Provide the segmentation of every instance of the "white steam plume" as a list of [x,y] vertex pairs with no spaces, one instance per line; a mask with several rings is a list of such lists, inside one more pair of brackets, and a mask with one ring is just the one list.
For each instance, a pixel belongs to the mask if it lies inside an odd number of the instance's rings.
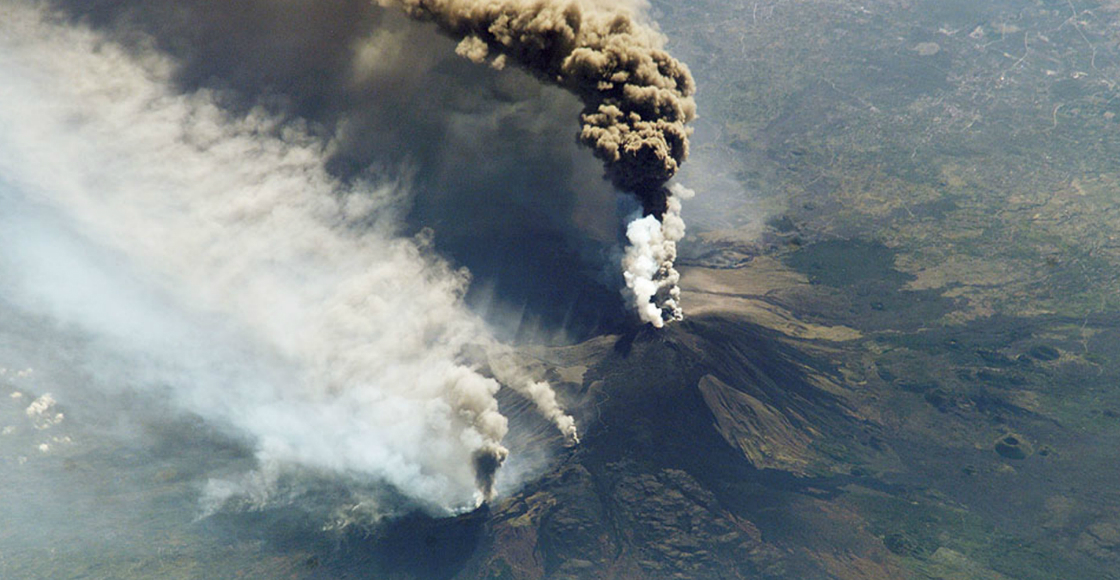
[[370,481],[385,481],[432,508],[462,509],[492,495],[494,472],[507,457],[502,442],[508,426],[494,399],[500,384],[477,373],[462,353],[468,344],[491,341],[477,319],[460,302],[469,277],[431,254],[427,238],[401,239],[395,231],[394,207],[403,194],[401,185],[343,187],[323,170],[326,147],[297,128],[282,125],[260,112],[232,119],[206,93],[179,95],[169,85],[173,64],[153,52],[136,57],[87,29],[56,25],[38,3],[4,0],[0,30],[0,294],[19,309],[79,330],[115,357],[84,361],[101,375],[137,388],[158,385],[181,407],[251,437],[262,465],[288,465]]
[[680,215],[682,205],[681,200],[691,198],[694,192],[678,184],[669,186],[670,195],[667,199],[667,210],[660,222],[652,216],[637,217],[627,225],[627,236],[629,243],[622,261],[623,273],[627,288],[626,294],[631,298],[641,320],[659,328],[663,327],[666,320],[683,320],[683,314],[680,303],[679,273],[673,265],[677,255],[676,243],[684,237],[685,225]]

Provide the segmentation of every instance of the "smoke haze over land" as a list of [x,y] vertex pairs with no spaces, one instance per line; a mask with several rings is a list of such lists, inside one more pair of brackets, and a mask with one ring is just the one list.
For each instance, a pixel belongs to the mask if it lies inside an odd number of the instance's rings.
[[[263,0],[217,6],[205,1],[88,3],[9,0],[0,27],[0,178],[4,250],[0,257],[0,287],[9,316],[61,328],[60,350],[103,391],[146,391],[247,441],[257,459],[257,475],[210,482],[210,509],[239,494],[267,495],[281,474],[301,469],[367,484],[384,482],[431,511],[464,510],[516,481],[495,479],[509,452],[503,442],[509,427],[495,396],[503,384],[533,403],[570,445],[578,441],[577,428],[549,384],[505,361],[492,335],[565,338],[616,326],[626,318],[619,294],[619,217],[635,210],[610,184],[636,195],[653,229],[678,232],[644,246],[657,263],[625,258],[627,293],[645,323],[680,317],[670,247],[684,230],[666,184],[687,154],[687,122],[695,115],[689,72],[660,49],[663,39],[629,5],[496,3],[466,20],[428,4],[383,7],[349,0],[284,4]],[[80,397],[79,386],[60,384],[53,395],[64,406]],[[463,11],[467,4],[449,3],[438,8]],[[406,13],[439,25],[409,22]],[[489,19],[509,24],[501,34]],[[489,53],[493,67],[476,66]]]
[[[178,62],[171,81],[183,90],[213,89],[222,107],[242,110],[261,105],[284,116],[308,120],[313,133],[331,139],[327,170],[346,181],[373,170],[409,168],[412,180],[406,220],[411,227],[433,226],[439,251],[470,267],[476,280],[467,299],[506,335],[551,335],[557,327],[576,337],[619,326],[625,308],[618,304],[619,227],[616,195],[577,140],[593,148],[615,185],[637,196],[648,215],[666,212],[667,182],[687,154],[687,122],[696,114],[688,70],[661,49],[664,39],[642,18],[640,3],[568,2],[391,3],[388,9],[352,0],[277,2],[264,0],[217,6],[205,1],[95,3],[54,0],[73,19],[93,24],[129,46],[151,40]],[[512,65],[499,72],[455,55],[457,41],[466,34],[474,41],[458,45],[463,55],[495,54]],[[436,33],[436,26],[411,23],[398,8],[405,4],[412,14],[434,20],[449,37]],[[490,18],[500,38],[483,29]],[[630,297],[631,309],[642,308]]]
[[39,10],[17,2],[6,9],[0,70],[4,76],[0,169],[4,175],[3,294],[8,306],[61,324],[87,337],[87,357],[101,350],[113,355],[81,361],[109,383],[166,391],[176,406],[251,436],[262,466],[291,465],[386,482],[433,508],[452,509],[474,505],[476,490],[488,497],[506,452],[501,442],[508,428],[494,397],[500,384],[474,371],[462,348],[491,341],[481,323],[461,305],[469,276],[432,254],[429,232],[400,236],[400,201],[408,192],[400,174],[343,184],[324,170],[329,145],[257,108],[240,117],[225,113],[208,90],[180,95],[168,85],[175,64],[155,53],[129,54],[97,33],[45,23]]

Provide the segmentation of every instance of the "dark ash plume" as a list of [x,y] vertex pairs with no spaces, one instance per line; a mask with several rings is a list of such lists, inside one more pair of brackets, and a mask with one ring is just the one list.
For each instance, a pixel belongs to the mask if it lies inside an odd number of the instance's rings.
[[508,455],[508,450],[499,444],[488,444],[474,452],[473,461],[476,483],[483,502],[490,502],[494,496],[494,488],[497,472],[501,467]]
[[628,6],[589,0],[377,0],[383,6],[400,6],[412,17],[435,22],[444,32],[462,40],[456,52],[474,61],[483,62],[491,52],[498,54],[491,64],[500,68],[511,60],[547,82],[561,86],[578,96],[585,105],[579,137],[604,162],[607,176],[617,188],[635,194],[642,202],[644,214],[661,218],[669,208],[667,184],[688,156],[688,122],[695,118],[694,82],[688,68],[663,50],[663,36],[638,20]]

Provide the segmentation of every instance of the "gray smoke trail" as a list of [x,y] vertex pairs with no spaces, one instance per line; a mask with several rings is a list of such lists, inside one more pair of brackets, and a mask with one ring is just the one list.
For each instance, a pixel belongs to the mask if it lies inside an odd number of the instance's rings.
[[579,443],[578,431],[573,417],[567,414],[557,399],[556,394],[548,382],[536,380],[528,375],[522,366],[515,361],[507,350],[493,345],[487,355],[489,367],[497,379],[533,402],[539,414],[552,423],[563,434],[566,445],[573,446]]
[[[491,52],[498,53],[491,65],[501,68],[510,60],[544,80],[569,90],[584,102],[580,139],[604,162],[606,173],[615,186],[640,198],[644,214],[660,220],[668,213],[671,194],[666,185],[688,156],[688,123],[695,118],[694,83],[688,68],[662,49],[664,39],[658,32],[637,20],[634,10],[625,5],[587,0],[377,0],[383,6],[399,6],[415,18],[434,21],[443,31],[461,40],[456,52],[476,62],[484,62]],[[644,299],[646,291],[634,292],[642,319],[661,327],[661,317],[648,314],[654,308],[671,319],[680,317],[678,290],[651,293],[648,298],[657,300],[652,307]],[[675,277],[662,276],[658,282],[675,284]]]

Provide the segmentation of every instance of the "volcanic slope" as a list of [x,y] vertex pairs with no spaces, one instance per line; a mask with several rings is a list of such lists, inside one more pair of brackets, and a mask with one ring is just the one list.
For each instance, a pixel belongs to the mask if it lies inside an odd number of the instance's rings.
[[830,484],[814,474],[828,472],[831,461],[815,448],[819,439],[857,439],[863,423],[849,407],[836,371],[822,358],[797,347],[775,331],[734,319],[707,315],[658,332],[648,328],[617,337],[606,337],[558,353],[559,371],[585,370],[577,382],[564,384],[585,426],[585,443],[565,456],[558,468],[516,496],[496,505],[489,524],[485,548],[467,577],[510,574],[514,577],[711,577],[750,578],[783,573],[791,566],[780,547],[767,539],[771,525],[782,526],[784,506],[802,496],[827,495]]
[[[470,514],[442,521],[414,516],[348,537],[342,548],[322,552],[323,569],[342,576],[372,571],[399,578],[799,578],[1109,578],[1112,523],[1094,515],[1085,533],[1077,533],[1108,473],[1109,447],[1078,435],[1067,416],[1029,403],[1048,385],[1066,383],[1081,366],[1051,358],[1069,345],[1049,350],[1037,346],[1046,329],[994,321],[966,332],[924,330],[914,335],[868,336],[869,329],[823,325],[760,286],[789,284],[798,277],[760,258],[745,269],[689,271],[710,294],[694,288],[685,295],[704,306],[696,316],[661,330],[645,328],[561,348],[522,348],[523,364],[550,380],[584,432],[582,444],[565,450],[559,436],[512,393],[501,402],[517,433],[529,434],[511,445],[514,454],[552,448],[552,466],[530,477],[520,490]],[[982,382],[971,387],[921,383],[914,368],[900,380],[903,362],[940,376],[944,364]],[[990,346],[1012,340],[1006,349],[1030,351],[1038,363],[1000,356]],[[901,352],[891,341],[909,344],[912,359],[927,349],[945,359],[895,360]],[[1111,337],[1116,321],[1092,320]],[[827,294],[829,289],[809,285],[805,291]],[[1101,467],[1078,472],[1076,464]],[[992,383],[1002,376],[1015,384]]]
[[341,544],[319,555],[322,570],[333,576],[373,572],[399,578],[824,578],[840,566],[815,555],[841,548],[868,560],[854,565],[873,567],[891,577],[895,568],[881,542],[868,532],[848,528],[852,515],[828,503],[853,477],[833,449],[845,447],[844,460],[884,455],[872,447],[877,427],[856,415],[839,371],[828,360],[830,345],[797,339],[734,316],[707,314],[658,331],[647,327],[622,335],[603,336],[572,347],[523,349],[524,364],[548,376],[586,433],[580,446],[564,449],[560,438],[512,393],[501,402],[516,432],[529,433],[528,440],[511,443],[511,450],[551,448],[555,451],[552,467],[514,494],[465,516],[440,520],[414,515],[383,526],[351,532]]

